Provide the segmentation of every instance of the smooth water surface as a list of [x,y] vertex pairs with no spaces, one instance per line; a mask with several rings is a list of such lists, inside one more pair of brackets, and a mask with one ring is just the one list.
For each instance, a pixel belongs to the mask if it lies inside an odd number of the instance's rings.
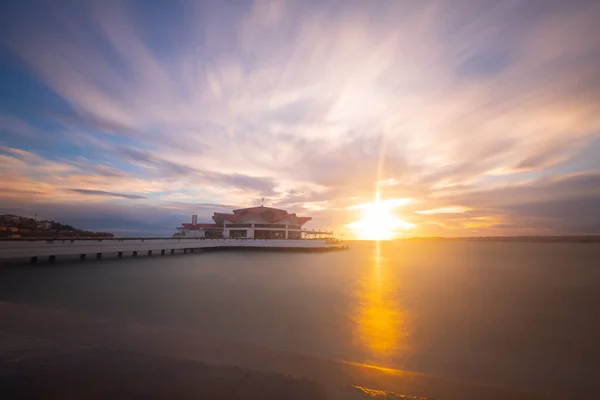
[[561,393],[596,393],[596,378],[600,369],[600,246],[592,244],[547,243],[437,242],[422,243],[405,241],[384,243],[353,243],[349,251],[328,253],[217,252],[179,256],[61,263],[0,269],[0,300],[77,311],[110,318],[191,329],[208,335],[313,355],[419,372],[456,379]]

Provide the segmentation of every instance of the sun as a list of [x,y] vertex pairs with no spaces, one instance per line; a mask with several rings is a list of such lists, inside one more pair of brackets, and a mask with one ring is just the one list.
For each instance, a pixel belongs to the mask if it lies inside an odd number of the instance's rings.
[[389,240],[398,236],[400,231],[413,228],[414,224],[399,219],[394,212],[395,208],[410,203],[412,199],[397,199],[381,200],[378,192],[375,202],[348,207],[351,209],[361,209],[361,219],[347,225],[360,240]]

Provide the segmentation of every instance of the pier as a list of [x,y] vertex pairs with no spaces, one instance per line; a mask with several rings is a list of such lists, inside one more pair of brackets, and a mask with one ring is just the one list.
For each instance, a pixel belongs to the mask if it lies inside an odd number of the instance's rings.
[[126,256],[135,257],[139,254],[161,257],[179,251],[185,253],[200,252],[206,250],[251,250],[274,251],[301,251],[310,252],[343,250],[348,248],[339,241],[325,239],[319,240],[312,240],[300,239],[296,240],[284,239],[230,239],[178,238],[140,238],[130,239],[126,238],[104,239],[16,239],[0,240],[0,259],[10,259],[29,258],[32,263],[46,259],[50,264],[55,263],[60,256],[79,256],[82,262],[89,256],[98,260],[102,259],[102,255],[108,253],[117,254],[118,258]]

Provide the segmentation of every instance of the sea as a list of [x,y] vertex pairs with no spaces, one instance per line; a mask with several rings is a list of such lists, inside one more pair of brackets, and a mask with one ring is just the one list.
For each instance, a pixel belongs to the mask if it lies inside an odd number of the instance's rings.
[[303,354],[408,371],[455,380],[526,389],[533,391],[597,397],[600,389],[600,245],[588,243],[526,243],[402,240],[386,242],[349,242],[349,250],[325,253],[297,253],[224,251],[182,255],[80,261],[59,259],[55,265],[5,265],[0,270],[0,301],[64,310],[105,318],[184,329],[219,338]]

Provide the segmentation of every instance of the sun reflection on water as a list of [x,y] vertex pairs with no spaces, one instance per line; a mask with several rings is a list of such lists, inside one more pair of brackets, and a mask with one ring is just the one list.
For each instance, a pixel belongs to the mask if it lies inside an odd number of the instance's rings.
[[381,242],[376,242],[372,263],[368,267],[368,272],[357,287],[356,298],[359,300],[355,316],[356,324],[356,336],[359,343],[364,349],[366,354],[366,361],[383,365],[392,363],[392,359],[402,358],[409,349],[408,339],[410,334],[407,324],[408,317],[406,312],[396,300],[394,295],[400,288],[401,282],[392,282],[390,274],[392,267],[382,253]]

